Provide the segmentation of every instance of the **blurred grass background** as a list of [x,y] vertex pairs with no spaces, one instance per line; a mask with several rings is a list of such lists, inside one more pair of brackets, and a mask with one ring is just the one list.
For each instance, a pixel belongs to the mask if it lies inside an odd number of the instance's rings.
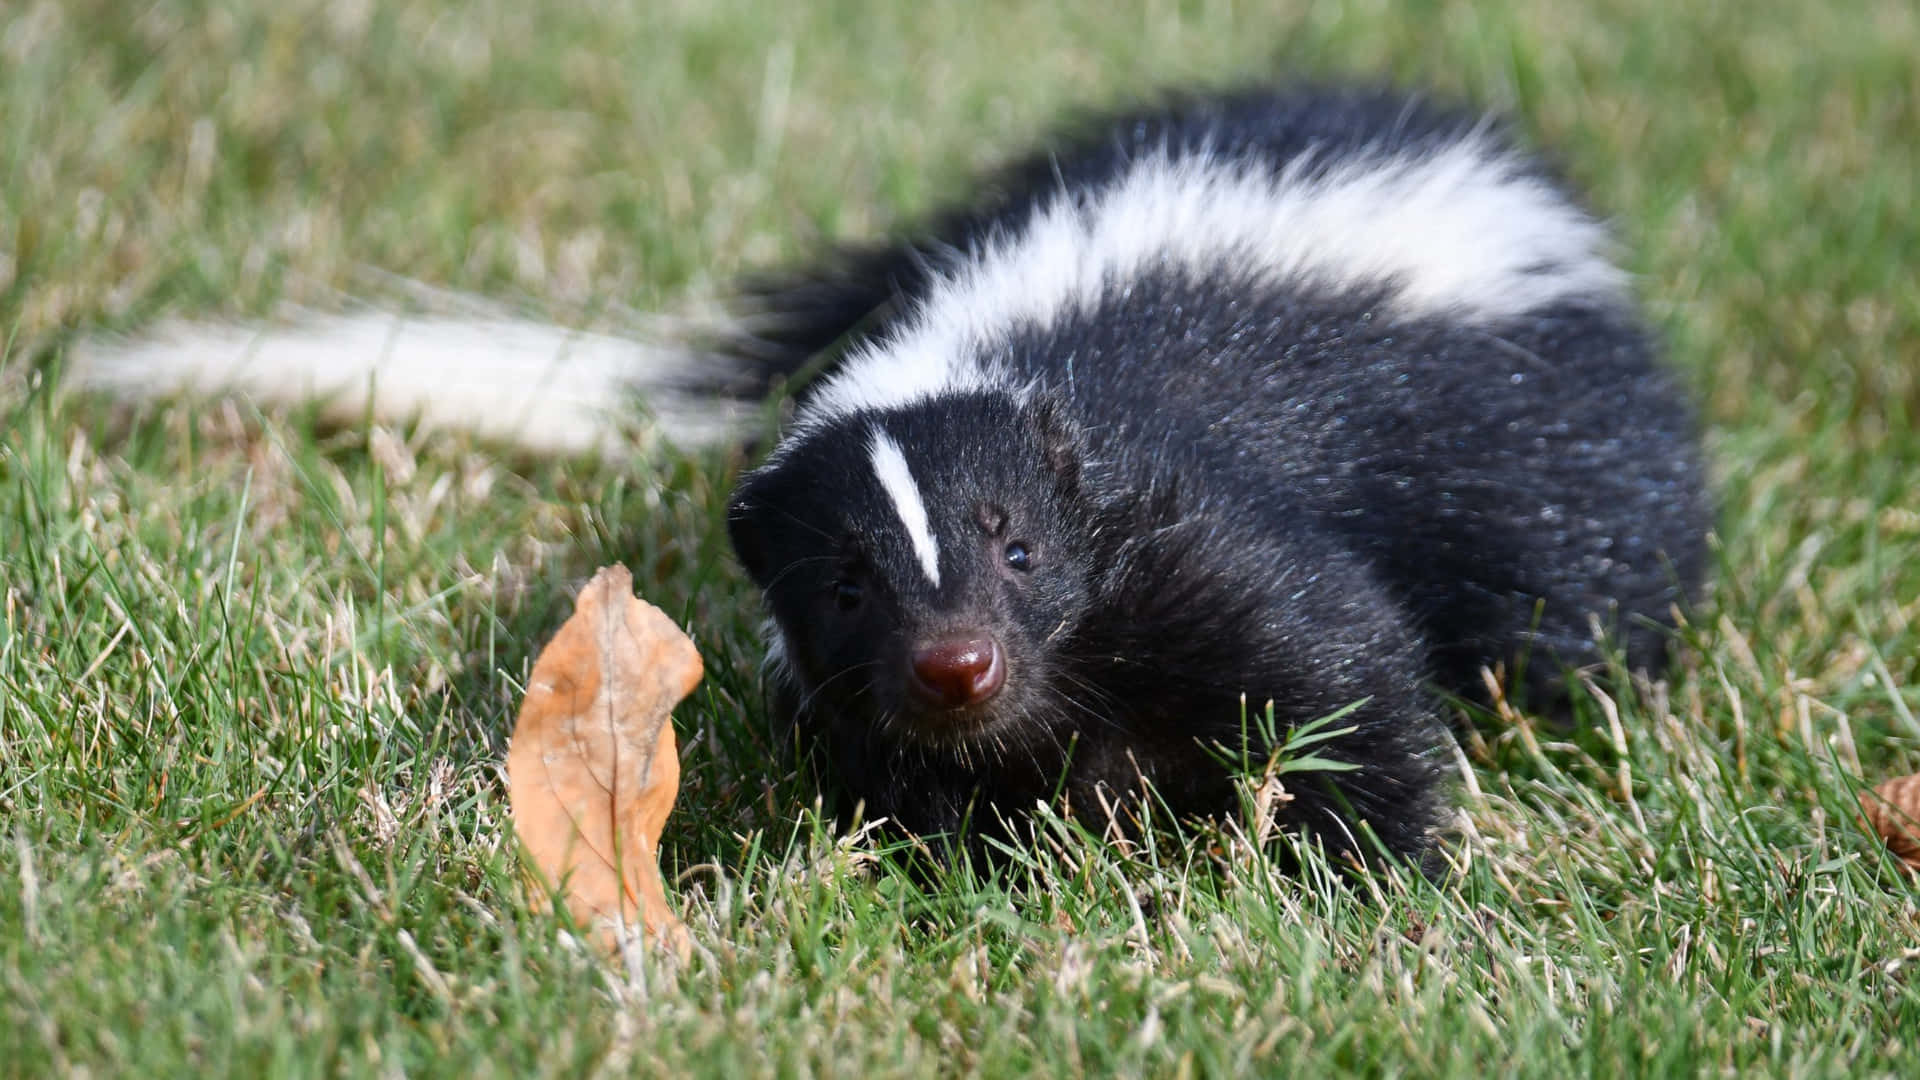
[[[5,1074],[778,1074],[1724,1072],[1904,1075],[1920,1023],[1914,890],[1851,820],[1854,783],[1920,770],[1920,433],[1920,11],[1910,2],[1388,2],[766,3],[13,0],[0,6],[0,1039]],[[78,334],[405,297],[404,276],[582,325],[698,305],[734,274],[907,222],[1070,113],[1183,84],[1358,73],[1506,109],[1612,218],[1647,304],[1704,407],[1723,500],[1719,576],[1666,683],[1583,703],[1592,725],[1572,737],[1516,720],[1483,722],[1465,747],[1456,874],[1437,885],[1383,877],[1369,896],[1283,876],[1228,834],[1115,853],[1061,831],[1011,883],[958,877],[918,889],[802,819],[810,794],[778,762],[759,693],[755,599],[727,557],[717,517],[737,459],[638,448],[630,461],[519,461],[457,438],[202,402],[135,410],[59,390],[60,350]],[[697,634],[711,674],[680,715],[688,783],[666,852],[708,956],[671,982],[656,970],[611,974],[569,948],[516,884],[499,763],[521,679],[586,573],[615,560]]]

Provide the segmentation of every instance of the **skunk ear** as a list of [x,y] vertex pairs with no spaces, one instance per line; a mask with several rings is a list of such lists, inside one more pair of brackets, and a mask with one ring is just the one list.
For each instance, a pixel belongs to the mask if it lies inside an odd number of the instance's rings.
[[1077,426],[1055,400],[1043,397],[1034,404],[1034,413],[1046,465],[1067,490],[1076,490],[1079,483],[1082,463],[1081,434]]

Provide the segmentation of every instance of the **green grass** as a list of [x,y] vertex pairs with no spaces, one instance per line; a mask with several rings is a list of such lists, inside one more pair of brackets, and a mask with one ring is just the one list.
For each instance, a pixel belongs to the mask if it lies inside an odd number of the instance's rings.
[[[1502,13],[1450,2],[781,4],[727,0],[430,3],[23,0],[0,7],[0,842],[0,1073],[121,1075],[1169,1073],[1906,1075],[1920,1051],[1916,891],[1850,818],[1854,784],[1920,768],[1920,12],[1909,0],[1823,4],[1525,0]],[[825,237],[870,235],[964,187],[969,170],[1023,144],[1062,113],[1172,82],[1334,71],[1384,72],[1509,108],[1615,220],[1648,304],[1706,409],[1721,490],[1720,571],[1668,682],[1582,703],[1592,723],[1577,734],[1489,719],[1466,746],[1453,874],[1437,884],[1380,876],[1358,893],[1282,874],[1229,834],[1118,852],[1056,828],[1012,881],[911,884],[807,819],[810,793],[778,762],[756,673],[755,598],[726,554],[718,514],[737,460],[507,461],[462,439],[201,404],[133,411],[59,390],[60,348],[76,334],[394,294],[385,272],[490,295],[568,322],[695,304],[735,271],[807,252]],[[664,856],[704,955],[679,976],[609,970],[569,946],[517,885],[501,762],[521,679],[587,573],[614,560],[696,633],[710,677],[680,714],[687,782]]]

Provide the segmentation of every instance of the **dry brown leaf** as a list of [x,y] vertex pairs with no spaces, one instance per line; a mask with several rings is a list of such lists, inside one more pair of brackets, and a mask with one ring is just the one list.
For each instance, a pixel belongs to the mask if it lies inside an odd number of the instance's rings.
[[1885,840],[1892,852],[1911,870],[1920,870],[1920,773],[1886,781],[1860,796],[1863,815],[1869,828]]
[[620,926],[642,925],[647,936],[685,958],[691,948],[686,930],[669,908],[657,861],[657,841],[678,792],[679,765],[670,712],[700,681],[704,666],[693,644],[665,613],[633,595],[631,575],[623,566],[603,567],[576,599],[575,612],[535,661],[507,760],[514,824],[528,861],[581,924],[595,926],[606,945],[617,945]]

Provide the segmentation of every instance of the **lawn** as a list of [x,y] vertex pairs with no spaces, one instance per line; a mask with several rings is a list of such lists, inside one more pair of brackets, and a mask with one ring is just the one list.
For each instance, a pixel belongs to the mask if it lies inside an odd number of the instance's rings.
[[[1203,1074],[1229,1073],[1910,1075],[1920,1057],[1920,891],[1852,820],[1856,786],[1920,768],[1920,10],[1909,0],[1699,2],[1522,0],[1503,12],[1455,2],[774,3],[758,1],[15,0],[0,6],[0,1052],[4,1075]],[[166,317],[257,319],[287,308],[405,301],[415,282],[482,294],[534,315],[589,327],[700,308],[733,274],[905,221],[1071,112],[1171,84],[1341,72],[1381,75],[1504,108],[1593,196],[1705,414],[1721,498],[1716,585],[1689,616],[1670,676],[1581,697],[1574,733],[1519,715],[1476,717],[1462,746],[1450,872],[1434,883],[1383,873],[1350,890],[1317,873],[1291,878],[1229,831],[1169,835],[1124,852],[1052,826],[1011,874],[908,880],[864,838],[825,829],[765,722],[755,596],[727,554],[719,513],[741,458],[640,445],[625,460],[526,460],[462,437],[215,402],[130,408],[61,388],[62,350],[80,334],[132,331]],[[685,971],[607,967],[528,906],[510,836],[502,762],[531,659],[594,567],[614,561],[694,633],[709,677],[678,714],[686,781],[663,860],[703,954]]]

